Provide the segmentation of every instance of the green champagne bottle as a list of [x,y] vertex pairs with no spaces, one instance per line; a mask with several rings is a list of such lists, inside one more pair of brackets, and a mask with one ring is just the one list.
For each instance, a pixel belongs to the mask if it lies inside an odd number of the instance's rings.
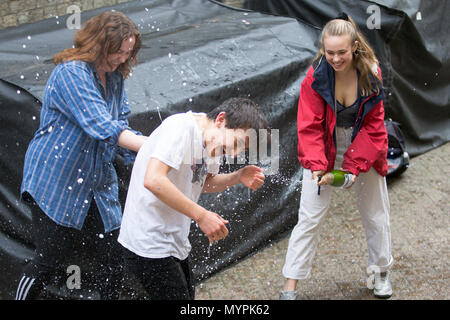
[[328,184],[337,187],[349,187],[353,184],[352,180],[354,175],[348,172],[340,170],[332,170],[324,175],[322,179],[326,179],[327,183]]

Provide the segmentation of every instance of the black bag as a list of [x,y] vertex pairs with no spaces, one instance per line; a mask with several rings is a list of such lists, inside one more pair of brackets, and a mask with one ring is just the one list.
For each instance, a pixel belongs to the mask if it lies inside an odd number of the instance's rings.
[[387,178],[397,176],[403,173],[409,166],[409,155],[406,150],[405,139],[403,133],[400,128],[400,124],[390,119],[385,121],[385,123],[388,135],[388,152],[387,156],[388,168]]

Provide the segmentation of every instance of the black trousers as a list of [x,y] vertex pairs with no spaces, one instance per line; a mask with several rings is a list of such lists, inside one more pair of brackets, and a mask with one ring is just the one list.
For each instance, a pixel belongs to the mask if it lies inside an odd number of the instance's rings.
[[139,256],[123,247],[124,262],[127,269],[136,276],[145,290],[149,300],[195,300],[195,291],[194,280],[189,258],[184,260],[180,260],[174,257],[158,258],[147,258]]
[[[31,209],[32,215],[32,230],[34,242],[36,247],[34,258],[25,265],[22,277],[19,282],[15,300],[28,300],[37,299],[43,289],[60,270],[65,273],[70,264],[67,258],[87,250],[93,249],[97,259],[92,261],[98,261],[100,265],[94,266],[97,288],[101,298],[107,300],[119,298],[122,286],[123,270],[122,247],[117,241],[119,230],[115,230],[109,233],[104,233],[104,226],[96,204],[92,201],[85,221],[81,231],[74,228],[66,227],[57,224],[53,221],[42,211],[29,194],[25,193],[23,197]],[[79,265],[82,277],[84,269],[94,269],[91,267]],[[83,285],[83,278],[81,278],[81,288]]]

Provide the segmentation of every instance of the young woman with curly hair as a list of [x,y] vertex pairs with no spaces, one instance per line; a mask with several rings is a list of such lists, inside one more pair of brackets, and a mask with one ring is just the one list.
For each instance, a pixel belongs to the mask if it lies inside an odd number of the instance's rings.
[[136,56],[141,46],[141,36],[136,26],[130,19],[120,12],[106,12],[88,20],[82,29],[76,33],[73,47],[64,50],[54,56],[55,67],[47,83],[44,93],[39,127],[28,147],[25,160],[21,190],[22,198],[29,204],[32,215],[32,230],[35,247],[35,256],[26,265],[16,293],[16,300],[37,299],[44,287],[56,273],[57,268],[62,268],[65,272],[69,264],[65,258],[73,251],[82,251],[84,243],[79,243],[82,228],[84,234],[89,234],[89,242],[99,249],[98,259],[101,265],[97,280],[101,299],[118,299],[120,291],[122,278],[119,258],[121,254],[117,241],[118,232],[121,222],[122,211],[118,198],[118,178],[112,162],[117,152],[130,163],[146,138],[129,127],[127,119],[130,111],[123,80],[129,76],[132,66],[137,64]]

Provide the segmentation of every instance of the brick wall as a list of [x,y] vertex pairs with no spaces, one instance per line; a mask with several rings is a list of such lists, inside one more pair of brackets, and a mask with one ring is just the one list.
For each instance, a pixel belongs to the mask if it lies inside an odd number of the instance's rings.
[[132,0],[48,0],[0,0],[0,29],[3,29],[50,18],[67,14],[67,8],[71,5],[78,5],[81,11],[85,11],[106,6],[110,6],[120,3],[131,1]]
[[[131,1],[133,0],[52,0],[0,0],[0,30],[3,29],[20,25],[34,22],[58,16],[62,16],[67,14],[67,8],[71,5],[78,5],[81,11],[85,11]],[[222,0],[222,2],[238,7],[242,6],[242,0]]]
[[224,1],[220,1],[228,5],[233,6],[238,8],[242,8],[242,4],[243,0],[222,0]]

